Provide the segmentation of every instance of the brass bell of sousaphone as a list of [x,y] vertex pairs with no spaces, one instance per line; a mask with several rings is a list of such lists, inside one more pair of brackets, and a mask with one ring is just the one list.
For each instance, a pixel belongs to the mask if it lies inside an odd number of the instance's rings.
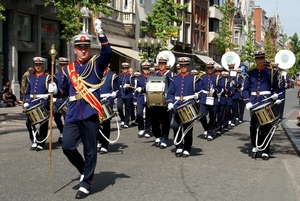
[[227,52],[222,56],[221,61],[221,63],[224,68],[228,71],[229,71],[229,69],[228,65],[232,63],[234,64],[234,69],[235,75],[231,72],[231,75],[229,76],[235,76],[236,75],[236,71],[237,69],[240,65],[240,58],[238,54],[234,52]]
[[168,58],[167,65],[171,69],[175,63],[175,57],[173,53],[169,51],[165,50],[167,51],[162,51],[158,53],[156,60],[156,63],[158,63],[160,57],[164,57]]
[[275,56],[275,63],[278,63],[278,67],[281,69],[286,70],[290,68],[295,64],[296,58],[293,52],[289,50],[280,50]]

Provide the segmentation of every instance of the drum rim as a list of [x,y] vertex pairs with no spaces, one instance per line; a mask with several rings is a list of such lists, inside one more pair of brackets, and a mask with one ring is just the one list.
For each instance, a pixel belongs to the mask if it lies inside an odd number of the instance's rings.
[[256,106],[258,107],[253,108],[253,112],[254,111],[267,107],[266,106],[272,105],[272,102],[266,102],[268,103],[263,103],[263,104]]

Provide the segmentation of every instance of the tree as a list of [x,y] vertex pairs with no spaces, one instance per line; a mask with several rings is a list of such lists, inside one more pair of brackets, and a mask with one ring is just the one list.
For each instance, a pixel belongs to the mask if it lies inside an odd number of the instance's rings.
[[250,16],[247,20],[247,25],[248,23],[247,30],[244,25],[243,25],[242,29],[245,36],[246,36],[246,40],[245,45],[244,45],[240,55],[241,59],[241,62],[248,62],[249,64],[249,65],[248,69],[252,69],[254,67],[250,65],[253,64],[254,64],[254,60],[253,55],[252,55],[255,50],[254,40],[254,34],[255,30],[253,28],[253,23],[252,25],[253,19],[254,18]]
[[2,13],[5,9],[1,2],[0,3],[0,20],[5,20],[6,19],[5,16],[4,17]]
[[231,24],[233,20],[233,15],[235,10],[236,12],[237,8],[228,0],[226,0],[224,5],[220,7],[220,10],[223,15],[223,17],[221,21],[221,25],[220,27],[219,36],[217,37],[215,37],[216,44],[218,49],[221,53],[228,51],[232,51],[237,45],[232,42],[232,26]]
[[274,48],[275,49],[274,47],[273,47],[271,35],[270,31],[268,32],[267,32],[265,45],[264,46],[265,51],[266,59],[273,60],[274,60],[275,56]]
[[299,38],[296,32],[291,38],[290,36],[290,43],[291,47],[290,50],[295,54],[296,60],[296,61],[293,67],[287,70],[288,75],[291,77],[295,75],[300,72],[300,43]]
[[[174,0],[158,0],[154,5],[151,13],[147,14],[146,18],[147,24],[146,26],[140,26],[139,28],[143,31],[147,33],[148,37],[157,38],[161,38],[164,42],[168,41],[170,36],[177,38],[178,37],[176,33],[180,30],[180,26],[182,22],[182,17],[176,14],[181,14],[187,8],[188,4],[183,5],[175,3],[174,4]],[[150,53],[150,57],[155,58],[160,50],[156,49]],[[148,53],[141,53],[141,61],[147,61]]]
[[105,14],[105,15],[109,15],[112,11],[111,10],[107,8],[106,4],[110,2],[112,0],[54,0],[56,1],[51,0],[47,0],[47,1],[44,6],[52,5],[52,2],[55,7],[57,7],[57,18],[60,19],[63,26],[61,38],[66,40],[67,41],[68,55],[69,60],[71,56],[70,47],[70,42],[73,36],[78,34],[80,29],[83,25],[83,24],[79,22],[79,18],[84,14],[80,11],[80,6],[82,7],[86,7],[88,10],[93,11],[94,16],[98,16],[99,12],[101,12]]

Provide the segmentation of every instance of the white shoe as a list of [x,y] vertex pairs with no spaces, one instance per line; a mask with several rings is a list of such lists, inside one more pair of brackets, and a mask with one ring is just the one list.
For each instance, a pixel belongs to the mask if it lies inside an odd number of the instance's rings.
[[102,144],[100,143],[97,144],[97,149],[100,148],[101,148]]
[[37,146],[37,144],[36,143],[32,143],[30,150],[36,150]]
[[189,152],[185,150],[184,152],[183,150],[183,157],[187,157],[191,155],[190,154]]
[[212,136],[208,136],[207,139],[208,141],[212,141],[213,139],[213,137]]
[[39,145],[36,147],[36,151],[42,151],[43,149],[43,147]]
[[138,134],[139,139],[140,138],[143,137],[144,133],[144,130],[140,130]]
[[128,128],[129,126],[124,124],[123,126],[124,128]]
[[242,124],[244,122],[240,120],[239,119],[239,123]]
[[157,147],[161,146],[160,145],[161,138],[160,140],[160,138],[156,138],[155,141],[156,148]]
[[204,139],[207,139],[207,131],[204,131],[204,137],[203,135]]
[[80,182],[83,181],[84,177],[84,175],[81,175],[80,178]]
[[104,154],[108,152],[106,148],[102,147],[101,146],[100,153],[100,154]]
[[231,121],[228,121],[229,126],[231,123]]
[[163,142],[161,143],[160,144],[160,148],[163,149],[167,147],[167,144]]
[[147,133],[143,136],[145,136],[145,138],[150,138],[151,137],[149,133]]
[[181,156],[183,152],[183,149],[181,148],[177,148],[176,152],[175,153],[176,156]]
[[124,126],[124,122],[122,120],[121,125],[121,127]]
[[254,153],[258,152],[257,148],[255,147],[253,147],[252,150],[253,154]]
[[231,123],[231,125],[230,123],[231,127],[235,127],[235,124]]

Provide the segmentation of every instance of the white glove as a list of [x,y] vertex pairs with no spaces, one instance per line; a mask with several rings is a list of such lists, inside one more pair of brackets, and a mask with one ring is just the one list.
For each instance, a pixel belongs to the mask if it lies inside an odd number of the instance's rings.
[[280,104],[282,101],[278,99],[277,99],[274,104]]
[[199,99],[199,94],[197,93],[196,92],[193,96],[194,99],[197,100]]
[[215,91],[215,89],[211,89],[210,92],[212,95]]
[[137,106],[137,102],[133,102],[134,106]]
[[253,104],[250,102],[246,104],[246,109],[249,110],[253,107]]
[[58,98],[53,98],[53,103],[56,103],[57,99]]
[[101,26],[102,24],[101,20],[97,19],[94,21],[95,30],[96,30],[98,34],[103,34],[104,33]]
[[110,92],[110,97],[113,98],[117,97],[116,96],[116,92],[112,92],[111,94]]
[[130,86],[130,84],[125,84],[124,83],[123,88],[129,88]]
[[142,89],[141,87],[137,87],[136,90],[137,92],[141,93]]
[[57,94],[58,91],[56,83],[52,82],[54,83],[50,83],[48,87],[48,92],[50,93]]
[[240,90],[243,91],[243,87],[241,87]]
[[29,107],[29,103],[24,103],[23,106],[24,108],[28,108]]
[[47,100],[49,96],[48,94],[45,94],[41,96],[42,99]]
[[278,94],[274,94],[270,97],[274,100],[277,100],[278,98]]
[[174,104],[173,103],[169,103],[168,106],[168,110],[172,110],[174,108]]

